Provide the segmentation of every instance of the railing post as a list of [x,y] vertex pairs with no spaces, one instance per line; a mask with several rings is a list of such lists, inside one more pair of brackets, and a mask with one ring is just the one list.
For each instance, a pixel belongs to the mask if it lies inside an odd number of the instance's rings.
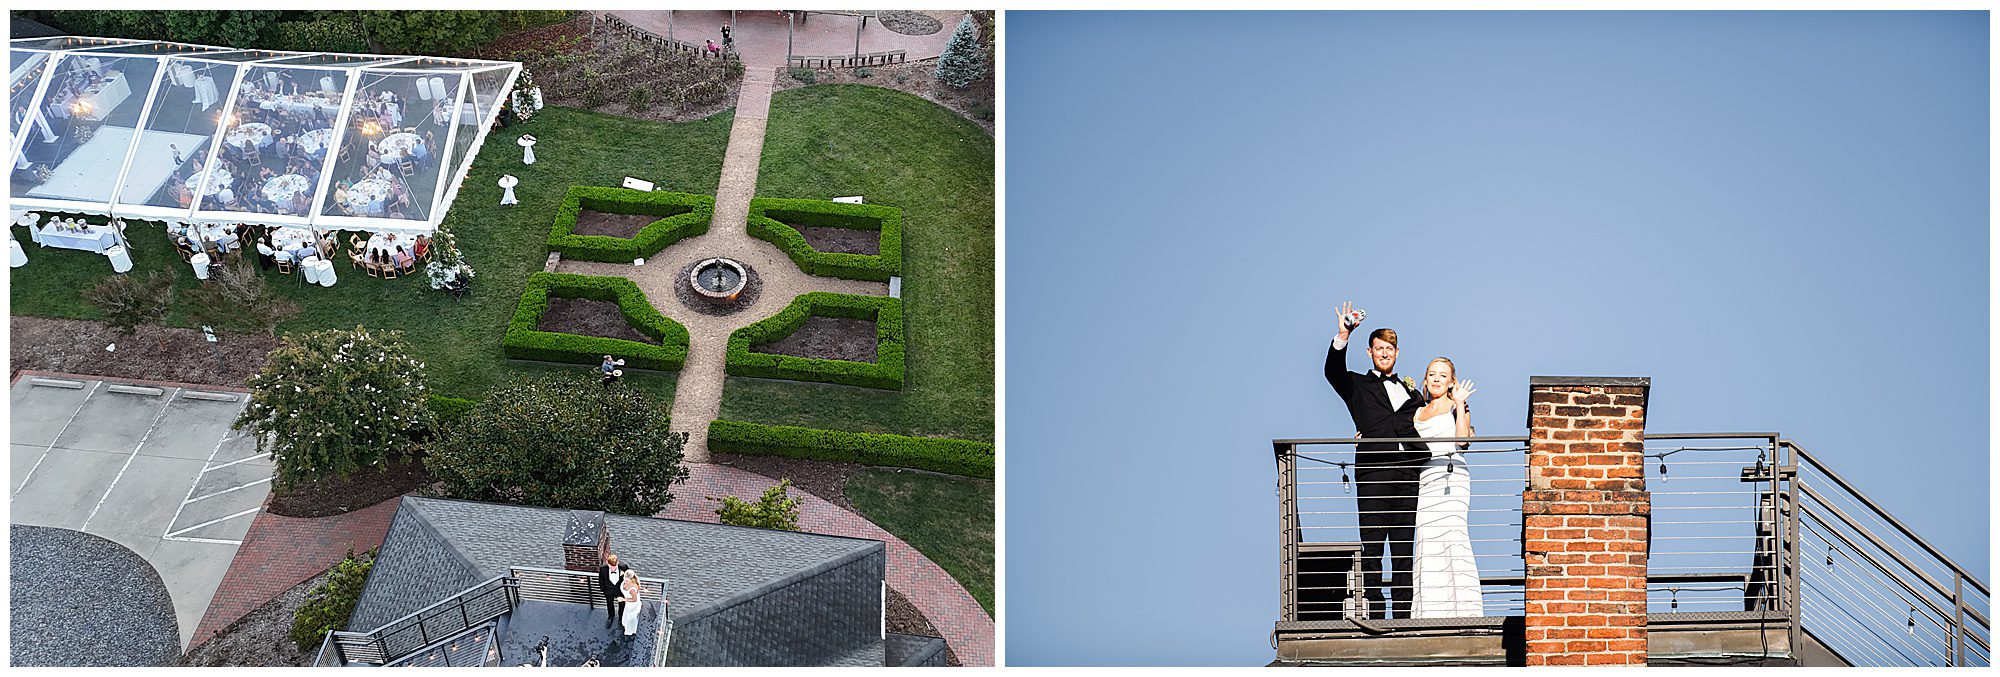
[[1786,521],[1784,533],[1786,543],[1785,547],[1784,574],[1781,578],[1788,622],[1788,642],[1795,654],[1802,645],[1803,634],[1801,604],[1802,575],[1800,571],[1799,552],[1800,523],[1802,518],[1798,495],[1799,477],[1799,459],[1796,448],[1789,445],[1781,445],[1786,452],[1782,471],[1786,476],[1786,492],[1782,507]]
[[1952,638],[1952,650],[1950,666],[1956,667],[1963,664],[1964,649],[1963,586],[1963,574],[1955,571],[1954,575],[1953,596],[1954,620]]
[[1276,448],[1280,473],[1281,513],[1281,621],[1297,621],[1297,614],[1295,594],[1299,529],[1296,505],[1297,496],[1295,444],[1278,444]]

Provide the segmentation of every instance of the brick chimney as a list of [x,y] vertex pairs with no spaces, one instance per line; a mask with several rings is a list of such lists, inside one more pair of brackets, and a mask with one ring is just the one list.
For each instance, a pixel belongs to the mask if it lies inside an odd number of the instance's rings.
[[603,563],[603,559],[610,550],[610,537],[606,524],[605,513],[600,511],[571,510],[562,543],[565,570],[595,573]]
[[1536,377],[1530,379],[1528,486],[1523,497],[1523,552],[1526,568],[1525,631],[1526,665],[1643,665],[1647,664],[1646,591],[1650,497],[1644,486],[1644,424],[1651,379],[1644,377]]

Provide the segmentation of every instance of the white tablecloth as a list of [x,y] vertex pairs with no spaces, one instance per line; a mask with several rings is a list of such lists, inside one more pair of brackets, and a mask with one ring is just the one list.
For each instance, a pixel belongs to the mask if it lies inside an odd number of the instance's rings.
[[297,193],[310,190],[311,186],[304,176],[296,174],[287,174],[272,178],[263,185],[262,192],[266,198],[279,205],[290,205]]
[[83,232],[58,232],[55,228],[46,226],[37,226],[37,242],[43,246],[81,250],[102,253],[117,245],[116,237],[109,225],[91,225]]
[[332,137],[332,130],[323,128],[305,132],[298,137],[298,145],[308,154],[318,158],[331,141]]
[[392,235],[380,233],[376,233],[371,236],[364,247],[369,251],[378,251],[392,255],[399,245],[407,253],[413,253],[415,240],[414,236],[398,235],[393,235],[396,239],[392,241],[388,239]]
[[310,112],[315,109],[331,114],[337,114],[340,107],[339,101],[340,93],[334,93],[330,101],[318,95],[304,95],[266,98],[258,101],[258,107],[265,110],[282,110],[295,113]]
[[122,72],[113,71],[104,75],[104,80],[96,90],[83,93],[72,101],[88,107],[87,111],[80,112],[79,117],[94,120],[101,120],[113,110],[129,96],[131,91]]
[[386,165],[392,165],[407,159],[411,151],[421,140],[416,134],[405,132],[389,135],[378,143],[382,163]]
[[388,181],[380,179],[365,179],[350,186],[347,192],[345,204],[356,214],[373,216],[384,214],[386,206],[386,200],[393,190]]
[[310,247],[313,239],[310,231],[302,228],[284,227],[272,231],[271,239],[274,246],[281,250],[293,248],[294,246],[303,247]]
[[240,125],[229,131],[225,138],[230,145],[240,149],[245,147],[246,142],[254,143],[259,148],[269,147],[273,140],[273,129],[266,124],[253,122]]
[[[232,173],[218,162],[205,171],[207,182],[203,195],[216,195],[222,188],[233,186],[234,177]],[[198,183],[198,181],[190,181],[190,183]]]

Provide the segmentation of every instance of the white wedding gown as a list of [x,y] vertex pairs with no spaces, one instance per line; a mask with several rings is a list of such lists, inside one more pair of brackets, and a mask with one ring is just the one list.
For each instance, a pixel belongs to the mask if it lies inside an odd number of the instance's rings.
[[[1428,443],[1433,456],[1420,470],[1415,536],[1412,617],[1417,618],[1477,617],[1483,615],[1479,575],[1469,536],[1468,519],[1471,492],[1470,477],[1462,455],[1453,443]],[[1455,410],[1443,414],[1416,421],[1415,426],[1421,437],[1456,437]]]
[[629,636],[637,633],[640,612],[644,605],[642,596],[628,586],[620,589],[628,597],[641,598],[625,602],[621,621],[624,634]]

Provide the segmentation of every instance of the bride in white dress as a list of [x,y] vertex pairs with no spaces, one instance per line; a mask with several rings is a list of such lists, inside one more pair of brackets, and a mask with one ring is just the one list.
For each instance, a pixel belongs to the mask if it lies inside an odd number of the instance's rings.
[[628,636],[635,635],[638,629],[640,612],[644,605],[641,599],[641,587],[638,574],[636,570],[624,572],[620,586],[621,592],[621,598],[624,603],[622,622],[623,634]]
[[[1420,471],[1415,534],[1412,618],[1474,617],[1483,615],[1479,575],[1469,536],[1468,517],[1471,491],[1470,478],[1459,443],[1428,442],[1432,455]],[[1428,365],[1423,385],[1428,401],[1415,415],[1415,428],[1421,437],[1473,437],[1466,401],[1475,390],[1470,382],[1456,380],[1455,366],[1448,358],[1438,357]]]

